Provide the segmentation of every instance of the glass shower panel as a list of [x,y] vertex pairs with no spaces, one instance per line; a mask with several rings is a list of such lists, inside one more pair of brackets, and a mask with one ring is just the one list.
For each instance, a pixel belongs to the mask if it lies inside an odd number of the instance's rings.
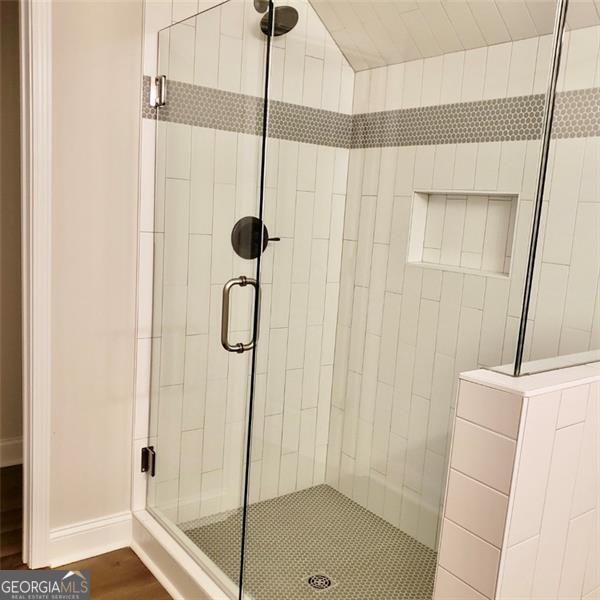
[[454,28],[461,16],[436,21],[437,35],[427,37],[415,23],[434,23],[425,2],[404,18],[392,3],[325,3],[298,0],[275,4],[296,9],[295,26],[273,39],[270,80],[265,221],[281,239],[271,256],[268,306],[264,304],[261,326],[263,361],[257,375],[259,384],[252,441],[251,483],[245,535],[243,582],[246,593],[254,599],[311,598],[317,589],[334,598],[431,598],[459,373],[514,362],[540,147],[541,117],[550,61],[550,35],[554,5],[548,2],[527,24],[527,40],[516,30],[513,42],[500,17],[494,43]]
[[521,375],[596,361],[600,360],[600,218],[600,127],[597,110],[600,85],[600,16],[594,14],[594,5],[570,3],[566,15],[567,29],[564,34],[557,84],[556,106],[552,127],[548,169],[542,206],[541,222],[534,268]]
[[[259,212],[266,42],[256,23],[253,3],[232,0],[159,32],[159,74],[167,77],[166,105],[157,108],[152,359],[150,442],[156,452],[156,475],[148,480],[148,508],[235,597],[239,577],[242,531],[241,512],[244,496],[244,470],[250,388],[257,250],[256,225]],[[210,525],[224,521],[232,524],[228,537],[215,539]],[[216,549],[220,544],[233,550],[228,562],[222,562]]]

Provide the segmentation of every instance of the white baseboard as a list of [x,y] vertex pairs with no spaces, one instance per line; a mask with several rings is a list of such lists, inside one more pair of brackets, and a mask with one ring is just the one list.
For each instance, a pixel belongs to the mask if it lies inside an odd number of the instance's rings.
[[7,467],[22,464],[22,454],[23,456],[22,446],[23,442],[22,437],[14,437],[0,440],[0,467]]
[[95,556],[131,545],[132,533],[132,516],[130,510],[103,518],[92,520],[65,527],[55,529],[50,532],[49,555],[50,567],[56,567]]

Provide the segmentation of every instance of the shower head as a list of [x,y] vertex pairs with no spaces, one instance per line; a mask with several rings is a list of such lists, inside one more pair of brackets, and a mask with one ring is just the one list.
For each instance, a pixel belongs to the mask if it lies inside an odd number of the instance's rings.
[[[277,37],[285,34],[292,30],[297,24],[299,17],[297,10],[295,8],[288,6],[280,6],[275,8],[273,16],[274,20],[273,31],[272,35]],[[268,11],[261,20],[260,24],[262,32],[266,35],[270,34],[269,25],[270,25],[269,18],[270,16]]]

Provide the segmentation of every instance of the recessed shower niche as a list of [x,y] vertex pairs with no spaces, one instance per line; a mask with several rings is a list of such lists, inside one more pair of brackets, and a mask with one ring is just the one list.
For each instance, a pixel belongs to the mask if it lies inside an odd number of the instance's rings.
[[517,194],[444,191],[414,191],[408,254],[408,262],[439,269],[508,277],[510,269],[518,202]]

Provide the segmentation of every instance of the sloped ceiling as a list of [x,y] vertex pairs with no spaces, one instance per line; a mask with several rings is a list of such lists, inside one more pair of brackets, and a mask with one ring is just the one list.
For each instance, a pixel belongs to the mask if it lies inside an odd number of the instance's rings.
[[[459,51],[552,33],[556,4],[554,0],[369,0],[364,1],[346,0],[310,0],[313,6],[352,66],[356,71]],[[571,0],[568,13],[568,27],[579,28],[600,24],[600,0]]]

